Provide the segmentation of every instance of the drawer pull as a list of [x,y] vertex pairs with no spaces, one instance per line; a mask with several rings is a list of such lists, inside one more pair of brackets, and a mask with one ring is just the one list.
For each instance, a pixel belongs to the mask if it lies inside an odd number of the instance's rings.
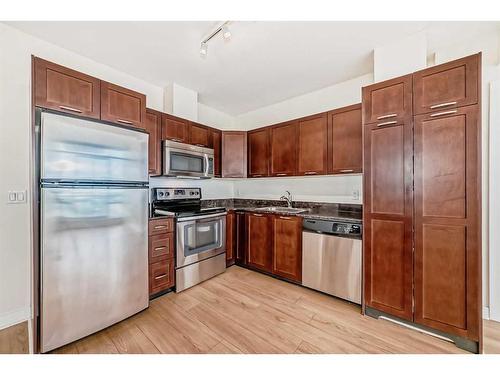
[[131,121],[119,119],[117,119],[117,123],[118,122],[130,125],[134,123]]
[[203,144],[197,144],[199,143],[195,144],[196,146],[203,147],[207,147],[207,146]]
[[253,216],[261,217],[264,215],[255,213],[254,212]]
[[156,247],[154,250],[154,251],[158,251],[163,250],[168,248],[165,246],[160,246],[162,247]]
[[255,174],[253,175],[251,176],[253,177],[262,177],[262,174]]
[[81,110],[71,107],[60,105],[59,108],[61,109],[70,111],[78,113],[82,113],[82,110]]
[[182,142],[182,140],[177,138],[171,138],[172,141],[178,142]]
[[396,114],[388,114],[386,115],[385,115],[377,117],[377,120],[385,119],[390,118],[396,117],[398,115]]
[[435,113],[431,114],[430,117],[434,117],[446,115],[451,114],[457,113],[457,110],[449,110],[451,111],[447,111]]
[[280,176],[286,176],[289,174],[285,173],[278,173],[275,175]]
[[385,126],[390,125],[397,124],[397,121],[389,121],[385,122],[377,124],[377,127]]
[[164,274],[157,276],[153,279],[158,280],[162,279],[168,276],[167,275],[167,274]]
[[306,175],[314,175],[318,173],[315,171],[309,171],[304,173]]
[[168,228],[168,225],[158,225],[153,228],[155,229],[161,229]]
[[347,173],[354,172],[354,170],[352,169],[343,169],[338,172],[343,173]]
[[278,218],[286,220],[291,220],[291,218],[289,217],[281,216]]
[[440,108],[453,105],[457,104],[457,102],[455,101],[451,102],[448,102],[434,105],[430,106],[430,109],[433,109]]

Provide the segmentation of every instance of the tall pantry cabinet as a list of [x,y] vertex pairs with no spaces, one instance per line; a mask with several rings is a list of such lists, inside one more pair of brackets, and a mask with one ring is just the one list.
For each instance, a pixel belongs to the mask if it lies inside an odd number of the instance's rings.
[[477,54],[420,71],[413,74],[379,83],[363,88],[364,203],[364,307],[367,314],[375,316],[386,315],[451,338],[459,346],[474,352],[481,351],[481,196],[480,77],[481,55]]

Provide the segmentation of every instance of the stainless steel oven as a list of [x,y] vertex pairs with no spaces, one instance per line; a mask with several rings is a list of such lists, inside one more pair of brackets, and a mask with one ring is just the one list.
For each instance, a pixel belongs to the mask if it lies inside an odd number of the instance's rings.
[[225,271],[226,248],[225,244],[226,238],[226,212],[213,214],[196,216],[192,217],[181,217],[177,218],[176,230],[177,234],[176,255],[176,293],[199,283],[209,278]]
[[163,143],[163,175],[168,176],[180,176],[204,178],[212,178],[214,175],[214,150],[212,149],[166,140]]

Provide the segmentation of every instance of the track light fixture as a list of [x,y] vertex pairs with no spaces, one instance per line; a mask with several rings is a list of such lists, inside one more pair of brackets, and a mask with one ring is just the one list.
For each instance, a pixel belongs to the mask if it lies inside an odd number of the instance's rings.
[[208,53],[208,45],[207,43],[216,35],[220,33],[221,33],[223,38],[225,41],[229,41],[232,35],[228,27],[228,25],[230,21],[226,21],[222,24],[211,33],[204,39],[202,41],[200,47],[200,56],[202,57],[206,57]]

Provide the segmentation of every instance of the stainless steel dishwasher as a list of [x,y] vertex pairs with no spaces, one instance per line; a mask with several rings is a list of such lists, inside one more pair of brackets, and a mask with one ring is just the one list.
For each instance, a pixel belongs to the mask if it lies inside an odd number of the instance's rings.
[[302,285],[359,304],[361,303],[362,248],[362,224],[333,220],[303,219],[303,252],[302,275]]

